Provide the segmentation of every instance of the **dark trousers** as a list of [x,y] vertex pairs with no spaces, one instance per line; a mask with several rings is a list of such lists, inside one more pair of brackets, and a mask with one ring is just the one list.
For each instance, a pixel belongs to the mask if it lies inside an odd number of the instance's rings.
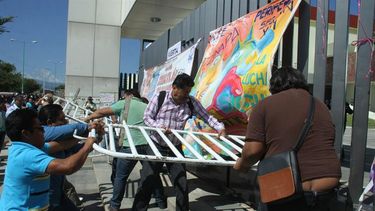
[[[120,208],[122,199],[123,199],[126,187],[126,183],[129,176],[138,161],[136,160],[130,160],[122,159],[118,158],[116,164],[116,171],[115,176],[113,182],[113,194],[112,198],[110,202],[111,207]],[[161,201],[165,199],[163,186],[161,181],[160,176],[157,176],[153,182],[154,184],[154,189],[153,191],[156,201]],[[137,152],[140,154],[146,154],[147,145],[140,146],[136,146]],[[131,149],[128,147],[122,147],[121,152],[126,153],[131,153]],[[142,166],[144,163],[142,161]]]
[[[143,167],[141,173],[141,182],[134,200],[132,210],[147,210],[148,206],[151,196],[152,191],[155,187],[155,178],[158,177],[164,163],[162,162],[144,162]],[[185,164],[177,163],[166,163],[167,168],[175,189],[176,193],[176,210],[188,210],[189,208],[188,189],[187,185],[186,172],[186,168]],[[157,148],[163,156],[174,156],[174,153],[168,148],[156,144]],[[147,150],[148,154],[154,154],[149,146]],[[182,146],[180,145],[175,147],[182,153]]]
[[82,201],[79,198],[78,193],[77,193],[75,188],[73,184],[68,181],[66,177],[65,178],[63,184],[63,191],[67,198],[71,200],[76,207],[77,205],[77,207],[82,205]]
[[62,194],[61,201],[59,206],[55,206],[51,205],[50,206],[48,210],[51,211],[68,211],[66,210],[73,211],[79,211],[80,209],[76,207],[76,205],[64,194]]
[[280,203],[268,205],[262,204],[260,204],[258,210],[261,211],[317,211],[331,211],[330,206],[333,202],[335,200],[336,194],[334,190],[327,192],[320,192],[320,193],[308,191],[303,193],[305,194],[304,195],[294,200],[287,203],[280,204]]
[[2,148],[4,143],[6,132],[4,131],[0,131],[0,152]]
[[[110,162],[112,166],[112,170],[110,178],[111,180],[112,185],[114,185],[114,181],[116,176],[117,160],[118,159],[117,157],[113,157],[111,162],[110,160]],[[122,149],[122,145],[123,145],[121,142],[121,146],[119,140],[120,137],[117,137],[116,135],[115,140],[115,145],[116,151],[120,151]],[[122,137],[121,140],[123,139]]]

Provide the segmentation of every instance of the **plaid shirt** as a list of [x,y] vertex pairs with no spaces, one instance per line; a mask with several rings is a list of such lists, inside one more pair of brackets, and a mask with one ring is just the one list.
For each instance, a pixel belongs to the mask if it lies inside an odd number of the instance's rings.
[[[159,93],[155,94],[149,103],[145,111],[144,118],[144,123],[150,127],[161,128],[166,128],[182,130],[184,129],[186,122],[190,116],[191,112],[189,106],[187,102],[179,105],[175,104],[170,91],[166,93],[165,99],[158,113],[157,114],[158,104],[158,99]],[[217,119],[210,115],[196,98],[190,96],[194,109],[192,114],[202,119],[207,123],[213,128],[218,131],[219,131],[225,128],[223,123],[220,123]],[[166,145],[160,136],[156,132],[152,131],[150,136],[152,140],[158,143],[163,146],[167,146]],[[177,145],[181,142],[172,134],[170,134],[169,137],[173,144]]]

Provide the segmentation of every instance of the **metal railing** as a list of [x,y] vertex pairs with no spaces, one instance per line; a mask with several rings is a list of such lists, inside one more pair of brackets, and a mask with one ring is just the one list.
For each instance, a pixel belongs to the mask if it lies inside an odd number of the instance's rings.
[[[127,125],[125,121],[121,124],[112,124],[111,119],[105,117],[104,120],[106,132],[104,135],[104,140],[105,144],[101,146],[97,144],[93,145],[94,150],[102,154],[94,154],[89,157],[105,155],[113,157],[130,159],[135,160],[141,160],[165,162],[185,163],[199,165],[233,166],[240,155],[244,144],[245,136],[228,135],[227,137],[221,136],[219,139],[218,134],[213,133],[199,132],[180,130],[171,130],[171,135],[164,135],[164,129],[141,126]],[[74,121],[83,123],[82,118],[87,117],[92,112],[69,101],[59,97],[53,102],[62,106],[66,117]],[[130,130],[140,131],[155,155],[139,154]],[[132,153],[117,152],[115,141],[115,134],[114,129],[118,128],[125,131],[127,141]],[[161,138],[165,145],[173,152],[174,156],[163,156],[156,146],[150,135],[150,131],[155,131]],[[181,153],[175,145],[183,144],[184,149]],[[74,137],[83,140],[87,138],[78,136],[75,133]],[[174,144],[171,139],[179,141],[179,143]]]
[[[218,134],[197,132],[180,130],[171,130],[172,136],[166,136],[163,129],[159,128],[154,128],[143,126],[139,126],[127,125],[124,121],[123,124],[111,124],[107,125],[109,138],[109,149],[105,149],[96,144],[93,147],[96,151],[113,157],[130,159],[135,160],[142,160],[162,162],[167,162],[182,163],[200,165],[231,166],[233,166],[241,153],[243,145],[245,144],[243,136],[230,135],[226,137],[221,136],[219,139]],[[130,129],[136,130],[141,132],[151,149],[154,155],[142,154],[139,153],[131,135]],[[128,142],[131,153],[117,152],[115,145],[115,140],[113,130],[115,128],[120,128],[125,130],[126,137]],[[163,156],[151,139],[149,131],[156,131],[160,136],[167,147],[173,152],[174,156]],[[192,156],[187,157],[175,147],[181,143],[184,147],[184,151],[189,152]],[[197,146],[203,149],[205,156],[197,150]],[[180,141],[178,144],[173,144],[171,139]],[[86,138],[75,135],[76,138],[84,139]],[[215,146],[215,149],[214,149],[209,145]],[[220,148],[220,152],[216,150]]]
[[[54,96],[54,104],[57,104],[62,106],[64,112],[66,117],[75,122],[84,123],[85,123],[82,119],[93,113],[93,112],[72,102],[60,97],[56,96]],[[108,137],[108,133],[106,133],[103,137],[103,145],[101,145],[105,148],[108,148],[109,141]],[[112,122],[111,118],[104,117],[103,120],[106,126],[107,125],[112,123]],[[97,156],[99,156],[95,154],[94,154],[89,157]]]

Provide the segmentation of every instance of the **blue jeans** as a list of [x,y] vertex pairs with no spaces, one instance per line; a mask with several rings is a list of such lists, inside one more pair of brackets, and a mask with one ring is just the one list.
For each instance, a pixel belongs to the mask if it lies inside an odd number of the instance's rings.
[[[133,203],[132,210],[135,211],[142,210],[147,210],[148,206],[151,196],[152,191],[155,187],[154,179],[158,177],[164,163],[162,162],[150,162],[144,161],[141,173],[141,181],[139,186]],[[186,168],[185,164],[177,163],[166,163],[167,168],[173,184],[176,194],[176,210],[182,210],[184,211],[189,210],[188,190],[186,174]],[[163,156],[174,156],[174,153],[167,147],[163,147],[155,143],[155,144],[159,151]],[[148,147],[147,151],[150,156],[154,154],[150,147]],[[181,145],[175,147],[183,154]]]
[[[119,209],[121,205],[121,202],[124,196],[126,185],[127,180],[130,174],[138,161],[136,160],[128,160],[118,158],[116,166],[116,175],[114,179],[113,186],[113,194],[112,198],[110,202],[111,207],[117,208]],[[158,176],[152,181],[155,185],[154,192],[153,192],[157,202],[159,200],[164,200],[164,191],[163,186],[161,182],[160,176]],[[146,154],[147,145],[143,145],[139,146],[136,146],[136,149],[139,154]],[[121,152],[127,153],[131,153],[131,149],[128,147],[122,147]],[[142,165],[145,163],[141,161]]]

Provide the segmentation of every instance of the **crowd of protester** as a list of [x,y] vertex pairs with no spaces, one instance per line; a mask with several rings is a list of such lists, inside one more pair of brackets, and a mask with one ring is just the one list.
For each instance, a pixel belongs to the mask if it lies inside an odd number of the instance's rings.
[[[104,132],[102,123],[94,120],[107,116],[118,116],[111,119],[130,124],[161,128],[177,149],[182,153],[182,145],[172,134],[172,129],[183,130],[187,120],[194,115],[200,118],[218,132],[218,136],[226,136],[225,125],[209,114],[199,101],[189,94],[194,84],[193,78],[186,74],[179,74],[173,82],[171,91],[156,92],[149,102],[141,97],[138,92],[131,90],[125,92],[125,97],[109,107],[97,109],[90,96],[84,106],[94,112],[83,120],[87,123],[68,124],[61,106],[53,103],[52,95],[40,96],[25,96],[1,97],[0,102],[1,119],[0,124],[0,138],[4,139],[5,131],[12,142],[9,150],[3,190],[0,200],[0,210],[18,209],[23,210],[80,210],[79,203],[67,193],[66,187],[75,187],[67,181],[65,175],[78,171],[85,161],[96,138],[88,138],[84,144],[78,144],[78,140],[73,138],[74,131],[83,136],[88,134],[88,130],[95,129],[100,135]],[[249,114],[249,119],[245,144],[241,156],[234,166],[235,170],[247,172],[254,163],[291,149],[294,145],[306,118],[310,100],[318,112],[313,113],[311,130],[306,133],[297,155],[301,189],[290,197],[273,204],[262,199],[257,210],[330,210],[330,205],[336,194],[335,189],[341,176],[340,164],[333,147],[334,139],[334,127],[328,108],[319,100],[313,98],[309,92],[305,78],[300,72],[292,68],[275,68],[270,81],[270,91],[273,95],[258,103]],[[176,193],[176,210],[189,210],[189,195],[185,164],[142,161],[142,167],[140,183],[131,210],[148,210],[152,193],[159,207],[165,209],[167,204],[159,174],[165,163]],[[114,187],[109,209],[113,211],[119,210],[124,196],[127,180],[137,162],[136,160],[114,159],[111,179]],[[140,130],[130,129],[137,151],[143,154],[154,154]],[[163,156],[170,156],[174,154],[158,133],[149,133],[150,137],[156,147]],[[131,152],[127,137],[121,132],[117,145],[118,151],[126,153]],[[285,124],[285,119],[289,119],[289,124]]]
[[100,136],[104,131],[102,122],[93,122],[88,124],[78,123],[68,124],[61,106],[53,103],[53,98],[52,94],[47,94],[43,96],[28,95],[0,96],[0,109],[1,113],[0,126],[0,141],[1,147],[4,147],[4,141],[5,133],[9,138],[11,143],[8,150],[8,157],[3,186],[0,201],[0,210],[80,210],[83,208],[73,185],[67,181],[65,175],[71,174],[79,170],[84,163],[88,155],[92,150],[92,146],[96,139],[92,137],[88,138],[84,144],[79,144],[77,139],[72,137],[75,130],[78,135],[86,136],[91,129],[95,129]]
[[9,112],[9,113],[14,110],[18,108],[26,108],[31,109],[35,111],[39,111],[42,106],[48,104],[52,104],[53,102],[52,94],[50,93],[44,95],[40,94],[22,94],[4,95],[0,95],[0,103],[3,107],[4,105],[7,112],[9,108],[13,106]]

